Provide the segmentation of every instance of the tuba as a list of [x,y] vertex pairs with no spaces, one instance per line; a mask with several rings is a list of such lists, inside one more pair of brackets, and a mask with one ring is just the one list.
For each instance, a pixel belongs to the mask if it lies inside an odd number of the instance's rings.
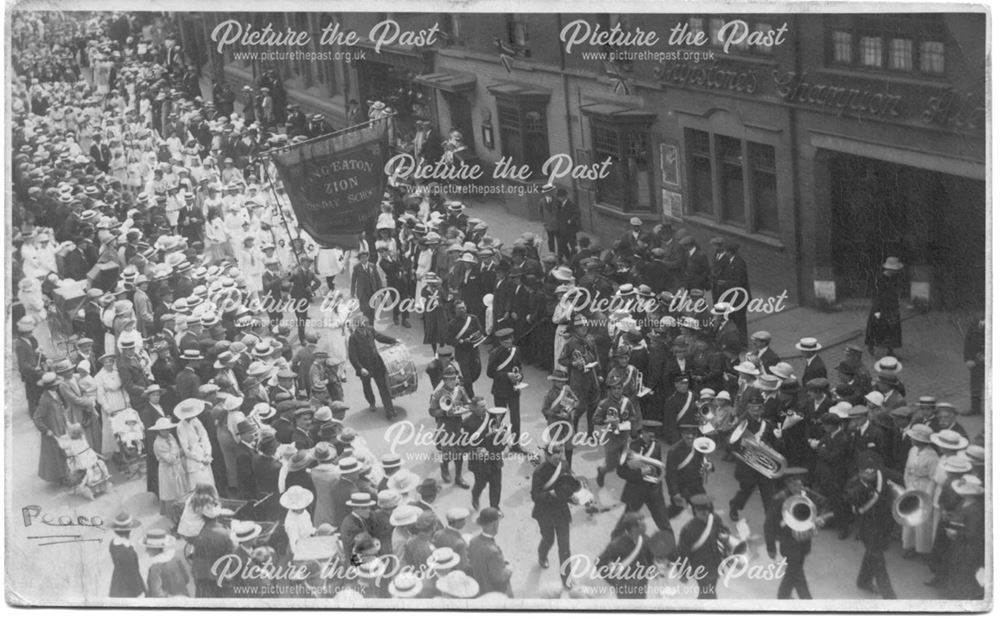
[[833,512],[818,515],[816,505],[809,497],[802,495],[792,495],[783,502],[781,513],[782,517],[782,524],[790,529],[794,538],[799,541],[804,541],[814,535],[820,526],[834,516]]
[[731,453],[751,468],[770,479],[780,477],[787,463],[784,456],[762,441],[756,435],[747,432],[747,424],[745,420],[733,430],[729,438]]
[[897,523],[905,527],[918,526],[926,522],[932,511],[931,497],[925,492],[917,489],[908,490],[890,481],[887,486],[894,496],[892,507],[892,514]]

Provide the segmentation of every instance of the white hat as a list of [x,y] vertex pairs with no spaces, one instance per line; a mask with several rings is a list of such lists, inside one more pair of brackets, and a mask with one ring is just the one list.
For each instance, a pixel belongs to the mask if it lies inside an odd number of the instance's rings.
[[479,592],[479,585],[476,580],[460,570],[454,570],[445,576],[437,580],[436,585],[438,590],[443,594],[452,598],[467,599],[476,597]]
[[280,499],[280,505],[285,508],[291,510],[302,510],[308,507],[314,501],[314,496],[312,492],[301,486],[296,485],[287,489],[282,495]]
[[426,564],[431,570],[442,570],[454,568],[461,561],[459,556],[451,547],[445,546],[444,547],[436,548],[427,559]]
[[391,596],[395,598],[412,598],[418,596],[423,589],[423,581],[415,573],[408,571],[401,571],[393,580],[389,585],[388,590]]
[[183,400],[174,407],[173,413],[178,419],[183,420],[194,418],[204,411],[205,401],[195,398],[189,398]]

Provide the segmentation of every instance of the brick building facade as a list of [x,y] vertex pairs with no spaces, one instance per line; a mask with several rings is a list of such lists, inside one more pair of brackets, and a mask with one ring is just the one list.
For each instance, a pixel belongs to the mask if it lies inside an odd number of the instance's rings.
[[[458,127],[486,170],[503,155],[536,171],[529,184],[543,184],[541,165],[551,154],[568,153],[579,163],[612,159],[612,175],[599,181],[558,179],[581,208],[583,227],[607,246],[623,233],[631,216],[653,224],[665,219],[690,230],[706,248],[712,236],[736,237],[749,264],[753,288],[776,294],[786,289],[792,302],[820,305],[869,294],[881,260],[892,253],[906,262],[912,296],[939,308],[983,307],[985,295],[985,56],[985,14],[769,14],[765,15],[669,14],[256,14],[246,19],[318,33],[328,22],[366,35],[373,24],[392,18],[404,29],[438,28],[436,44],[419,47],[384,46],[378,54],[362,35],[352,61],[263,63],[236,59],[237,45],[218,55],[208,35],[220,20],[241,18],[232,14],[203,13],[178,17],[206,63],[236,85],[252,82],[265,65],[278,67],[292,101],[342,127],[350,100],[393,99],[401,115],[400,136],[404,140],[414,118],[430,119],[442,134]],[[617,25],[622,32],[654,32],[659,41],[652,45],[573,45],[568,52],[559,35],[566,29],[610,30]],[[506,208],[537,218],[536,197],[507,197]],[[687,45],[669,41],[671,32],[687,34]],[[727,48],[718,35],[734,37]]]

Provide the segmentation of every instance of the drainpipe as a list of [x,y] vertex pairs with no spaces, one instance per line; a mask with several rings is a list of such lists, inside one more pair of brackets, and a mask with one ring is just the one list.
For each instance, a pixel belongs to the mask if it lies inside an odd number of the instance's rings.
[[[793,204],[802,204],[799,177],[800,168],[799,159],[799,146],[797,138],[797,109],[792,105],[788,105],[789,121],[789,139],[791,147],[791,166],[793,194]],[[803,236],[801,214],[795,210],[792,217],[793,221],[795,248],[795,259],[797,264],[802,264]],[[801,23],[799,15],[792,15],[794,30],[797,34],[793,39],[794,43],[794,70],[796,74],[801,75]],[[800,306],[805,295],[806,285],[802,279],[801,266],[796,273],[796,281],[798,302]],[[815,254],[812,260],[813,273],[810,277],[810,287],[815,276]]]
[[[565,112],[564,115],[566,126],[566,132],[570,157],[575,157],[575,145],[570,112],[571,108],[569,81],[569,77],[566,72],[566,63],[565,48],[560,44],[559,49],[560,67],[560,76],[562,83]],[[574,199],[578,207],[581,202],[578,188],[575,183],[571,183]],[[563,27],[563,20],[561,14],[556,14],[557,26],[558,31],[561,32]],[[588,207],[590,232],[593,228],[593,212],[592,207]]]

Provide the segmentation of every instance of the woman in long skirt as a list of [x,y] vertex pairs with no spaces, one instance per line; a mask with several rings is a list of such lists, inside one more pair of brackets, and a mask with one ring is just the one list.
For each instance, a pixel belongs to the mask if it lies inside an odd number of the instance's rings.
[[[905,489],[910,490],[920,490],[932,497],[935,487],[934,474],[940,458],[931,444],[932,429],[926,425],[918,424],[905,432],[913,444],[909,452],[904,471]],[[905,558],[911,558],[917,555],[927,555],[931,553],[934,536],[934,516],[929,516],[923,524],[915,526],[902,526],[902,546]]]
[[876,281],[876,287],[866,327],[865,342],[870,354],[874,355],[876,347],[887,347],[886,355],[894,356],[894,349],[902,346],[902,339],[899,300],[903,282],[902,278],[903,264],[897,257],[888,257],[883,265],[883,271]]
[[112,353],[106,353],[99,359],[103,367],[94,378],[97,385],[97,401],[100,406],[102,416],[101,451],[102,455],[109,456],[118,452],[117,444],[112,431],[111,417],[129,406],[129,395],[123,388],[119,372],[116,367],[116,356]]
[[58,440],[67,433],[66,409],[58,392],[58,378],[55,373],[46,372],[38,383],[43,390],[32,418],[41,435],[38,472],[40,478],[51,483],[59,483],[66,480],[68,472],[65,456]]
[[183,462],[183,455],[175,433],[176,424],[166,417],[160,417],[156,423],[146,430],[155,433],[156,437],[153,443],[153,450],[157,460],[158,482],[158,495],[161,505],[160,512],[164,514],[168,513],[173,503],[185,495],[189,490],[186,473]]
[[121,513],[115,517],[111,524],[112,536],[109,548],[113,565],[113,570],[108,597],[132,598],[142,596],[147,590],[139,569],[138,556],[130,538],[131,532],[141,523],[126,513]]

